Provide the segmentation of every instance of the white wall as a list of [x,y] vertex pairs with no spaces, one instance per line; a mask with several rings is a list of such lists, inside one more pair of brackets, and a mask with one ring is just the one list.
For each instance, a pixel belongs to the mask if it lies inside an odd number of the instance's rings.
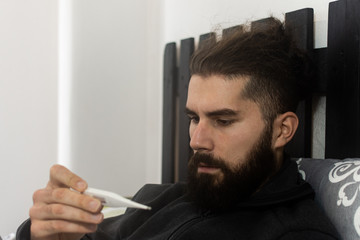
[[146,30],[147,6],[143,0],[120,1],[99,1],[77,0],[72,3],[72,72],[70,122],[70,140],[71,144],[70,161],[71,169],[86,179],[91,186],[116,191],[125,195],[131,195],[146,182],[145,158],[146,134],[146,43],[147,39]]
[[[147,72],[161,74],[157,69],[148,68],[146,61],[161,62],[161,54],[148,49],[148,45],[160,36],[157,31],[158,25],[153,24],[159,9],[143,0],[115,1],[74,1],[68,0],[56,1],[30,1],[9,0],[0,2],[0,123],[0,155],[2,163],[0,178],[3,199],[0,206],[0,235],[4,236],[10,232],[14,232],[19,224],[28,217],[28,210],[32,203],[31,198],[33,192],[47,183],[49,167],[57,161],[66,165],[88,181],[92,186],[117,191],[125,195],[131,195],[146,182],[159,182],[159,163],[147,164],[147,158],[160,155],[160,133],[154,139],[146,136],[161,129],[157,112],[148,112],[145,107],[162,103],[158,96],[159,86],[151,83],[152,77],[148,77]],[[152,31],[148,31],[149,18],[154,26]],[[147,141],[154,147],[147,148]],[[155,124],[149,126],[149,121]],[[148,98],[153,96],[155,100]]]
[[[89,181],[90,185],[115,191],[130,196],[145,182],[160,182],[161,164],[162,73],[162,59],[165,43],[198,36],[219,27],[225,27],[273,15],[282,18],[282,14],[305,7],[315,8],[316,47],[326,47],[328,1],[322,0],[311,1],[287,0],[264,1],[214,0],[107,0],[66,0],[58,1],[34,0],[1,0],[0,5],[0,156],[2,163],[0,174],[0,186],[3,192],[0,208],[0,236],[14,231],[21,221],[27,217],[33,191],[46,185],[49,167],[58,160]],[[323,128],[319,128],[319,148],[314,155],[322,157]],[[323,126],[324,99],[316,117]]]
[[0,187],[1,191],[0,210],[0,235],[3,236],[14,231],[21,222],[28,217],[28,210],[32,203],[32,191],[45,185],[48,177],[48,170],[51,165],[56,162],[57,150],[57,36],[57,1],[39,0],[1,0],[0,5],[0,148]]

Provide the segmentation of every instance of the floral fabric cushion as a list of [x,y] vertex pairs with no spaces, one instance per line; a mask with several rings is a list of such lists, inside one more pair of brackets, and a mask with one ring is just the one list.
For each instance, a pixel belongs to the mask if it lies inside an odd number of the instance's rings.
[[294,160],[298,163],[299,171],[303,178],[312,185],[316,193],[316,200],[326,213],[337,229],[343,240],[360,239],[360,159],[346,159],[342,160],[332,159],[317,159],[302,158]]

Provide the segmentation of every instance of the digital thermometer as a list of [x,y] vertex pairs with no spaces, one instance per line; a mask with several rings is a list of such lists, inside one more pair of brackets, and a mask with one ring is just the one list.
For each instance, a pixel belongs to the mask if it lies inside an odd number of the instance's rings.
[[118,207],[122,207],[135,208],[147,210],[151,210],[151,207],[138,203],[126,198],[119,195],[115,193],[103,190],[101,190],[93,188],[87,188],[84,193],[86,195],[96,198],[100,200],[104,206],[109,207],[117,208]]

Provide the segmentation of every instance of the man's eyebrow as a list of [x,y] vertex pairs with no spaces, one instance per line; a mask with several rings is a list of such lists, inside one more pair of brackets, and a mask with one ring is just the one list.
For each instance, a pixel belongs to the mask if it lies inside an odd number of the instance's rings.
[[231,109],[225,108],[223,109],[221,109],[213,111],[207,113],[206,115],[210,117],[221,116],[234,116],[238,115],[239,112]]
[[[224,116],[234,116],[238,115],[239,111],[231,110],[233,109],[223,108],[225,109],[221,109],[208,112],[205,114],[209,117]],[[188,108],[186,108],[185,111],[186,114],[189,115],[198,115],[198,114]]]
[[197,115],[195,112],[186,107],[185,112],[185,114],[190,115]]

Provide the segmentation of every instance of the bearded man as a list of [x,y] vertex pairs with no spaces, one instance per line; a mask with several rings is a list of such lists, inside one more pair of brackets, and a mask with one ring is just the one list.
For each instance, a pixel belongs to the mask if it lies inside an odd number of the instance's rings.
[[[103,220],[100,201],[79,193],[85,191],[87,186],[86,182],[62,166],[57,165],[52,168],[50,180],[46,188],[38,191],[34,195],[34,204],[30,210],[30,219],[20,227],[17,239],[99,239],[103,240],[122,239],[135,240],[148,239],[217,239],[256,239],[267,240],[338,239],[335,229],[313,200],[314,194],[311,186],[300,178],[296,164],[284,152],[284,147],[293,137],[298,125],[298,118],[295,113],[299,100],[306,96],[305,86],[308,79],[309,62],[307,55],[297,48],[290,34],[278,20],[272,19],[271,23],[265,28],[238,31],[220,41],[200,48],[193,56],[190,68],[192,74],[189,85],[186,112],[190,119],[190,145],[194,153],[189,162],[189,179],[187,183],[181,183],[161,185],[146,185],[134,196],[134,200],[152,207],[151,211],[128,209],[124,215]],[[79,192],[71,191],[71,187]]]

